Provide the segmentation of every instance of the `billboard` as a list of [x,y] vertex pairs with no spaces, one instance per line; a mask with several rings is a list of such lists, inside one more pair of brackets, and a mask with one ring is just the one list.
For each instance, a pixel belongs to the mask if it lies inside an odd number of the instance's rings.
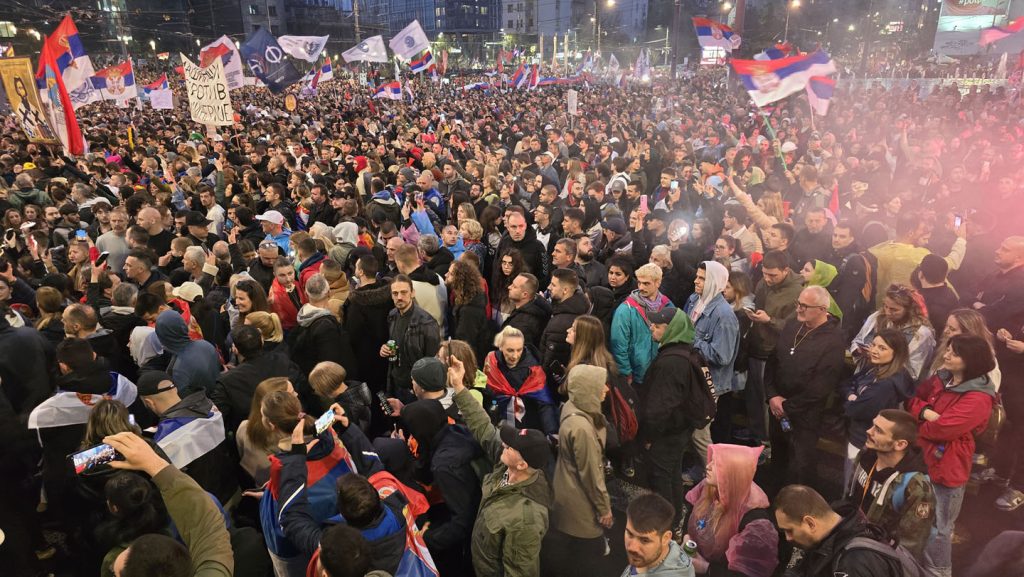
[[980,16],[984,15],[991,16],[1006,16],[1010,0],[943,0],[939,16]]
[[1006,24],[1010,0],[942,0],[938,24],[933,49],[941,55],[960,56],[977,54],[983,50],[978,43],[982,29]]

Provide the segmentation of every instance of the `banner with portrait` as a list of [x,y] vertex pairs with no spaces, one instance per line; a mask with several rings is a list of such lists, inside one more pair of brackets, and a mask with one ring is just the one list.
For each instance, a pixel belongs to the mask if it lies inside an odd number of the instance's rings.
[[18,125],[31,142],[39,144],[61,144],[56,133],[47,121],[48,117],[39,98],[30,58],[0,58],[0,73],[11,111]]

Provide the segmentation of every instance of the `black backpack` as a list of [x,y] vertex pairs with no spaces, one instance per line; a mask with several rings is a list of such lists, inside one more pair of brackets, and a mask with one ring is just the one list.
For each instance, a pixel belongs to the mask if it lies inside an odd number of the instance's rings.
[[873,551],[881,555],[898,562],[901,567],[901,576],[906,577],[931,577],[930,573],[923,568],[908,549],[896,543],[884,543],[868,537],[855,537],[844,546],[836,557],[832,567],[833,573],[838,574],[838,565],[846,551],[859,549]]
[[692,397],[691,402],[683,405],[682,411],[695,429],[699,429],[708,425],[716,417],[717,407],[716,400],[717,394],[710,369],[706,360],[701,352],[691,347],[678,347],[677,352],[688,359],[688,364],[690,368],[692,381],[699,394]]

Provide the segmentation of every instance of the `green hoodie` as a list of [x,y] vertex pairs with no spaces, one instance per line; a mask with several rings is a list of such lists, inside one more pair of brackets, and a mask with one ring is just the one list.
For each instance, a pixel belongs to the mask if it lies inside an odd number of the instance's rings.
[[[815,260],[814,272],[809,280],[807,281],[806,286],[819,286],[826,289],[838,274],[837,268],[826,262],[819,260]],[[828,312],[837,318],[842,319],[843,315],[842,311],[830,293],[830,302]]]
[[668,326],[660,341],[660,348],[675,343],[680,343],[693,344],[695,337],[695,328],[688,315],[683,311],[678,308],[676,313],[673,317]]

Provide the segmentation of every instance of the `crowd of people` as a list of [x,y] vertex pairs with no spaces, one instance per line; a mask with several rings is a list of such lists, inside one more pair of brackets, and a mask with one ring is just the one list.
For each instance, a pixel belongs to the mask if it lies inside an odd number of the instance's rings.
[[[98,103],[79,115],[90,153],[76,159],[28,141],[8,117],[0,157],[0,210],[4,233],[0,280],[0,559],[10,575],[321,577],[376,575],[507,576],[951,576],[955,527],[968,482],[1006,487],[992,508],[1013,512],[1023,504],[1024,376],[1024,129],[1009,91],[945,88],[923,98],[917,91],[838,91],[829,116],[812,118],[801,96],[761,113],[721,72],[700,71],[681,81],[578,86],[580,117],[566,116],[564,88],[470,91],[424,81],[409,102],[376,101],[349,79],[324,83],[289,113],[280,97],[255,86],[232,92],[238,122],[217,131],[192,124],[183,93],[173,111],[125,110]],[[1006,532],[957,575],[1023,575],[1019,533]]]

